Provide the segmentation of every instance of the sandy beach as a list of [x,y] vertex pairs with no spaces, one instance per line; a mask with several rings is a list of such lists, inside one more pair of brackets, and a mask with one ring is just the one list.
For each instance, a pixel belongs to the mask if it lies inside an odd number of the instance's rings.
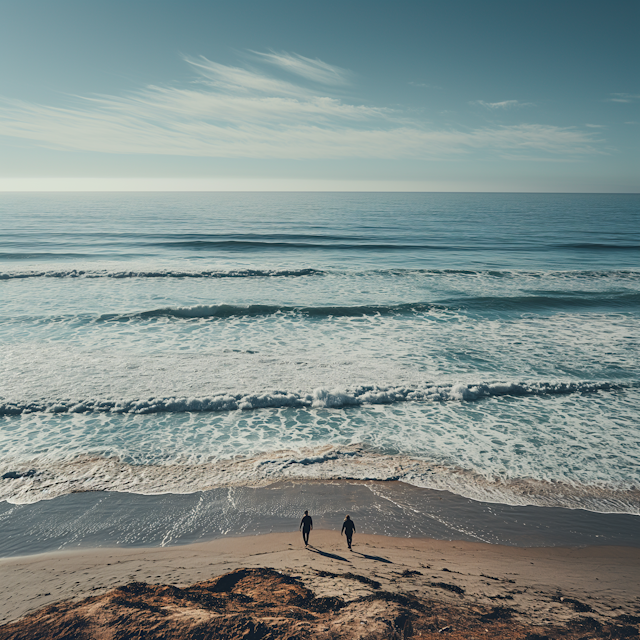
[[[613,623],[629,634],[637,633],[640,610],[640,549],[616,547],[563,548],[518,548],[487,544],[355,534],[353,552],[349,552],[345,541],[336,531],[314,530],[311,535],[311,547],[305,550],[299,532],[219,539],[204,543],[166,547],[84,549],[0,559],[0,579],[7,587],[0,602],[0,637],[21,637],[9,623],[55,602],[99,596],[119,586],[135,582],[183,587],[206,581],[241,568],[270,568],[297,579],[318,598],[333,597],[350,604],[381,592],[437,603],[443,620],[446,612],[459,609],[485,616],[496,610],[508,610],[509,624],[522,624],[538,628],[582,624],[586,618],[596,621],[594,628]],[[365,609],[349,619],[347,615],[336,628],[337,637],[362,637],[373,628],[366,620]],[[380,629],[385,615],[378,615]]]

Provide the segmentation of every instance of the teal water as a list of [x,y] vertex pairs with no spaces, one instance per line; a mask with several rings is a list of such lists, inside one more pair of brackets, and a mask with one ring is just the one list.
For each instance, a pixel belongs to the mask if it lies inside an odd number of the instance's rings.
[[290,479],[392,479],[490,502],[640,514],[640,260],[640,195],[462,194],[4,194],[0,196],[0,474],[16,475],[0,480],[0,500],[24,504],[87,489],[139,493],[182,493]]

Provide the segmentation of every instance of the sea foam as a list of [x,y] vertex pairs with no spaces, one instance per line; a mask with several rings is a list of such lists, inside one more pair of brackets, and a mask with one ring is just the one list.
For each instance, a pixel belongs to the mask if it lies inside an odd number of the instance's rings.
[[57,413],[78,413],[105,412],[129,414],[200,412],[217,412],[286,407],[337,408],[361,405],[391,404],[401,402],[475,402],[489,397],[562,395],[639,388],[640,382],[559,382],[488,382],[476,384],[458,383],[447,385],[428,384],[419,388],[363,386],[348,390],[318,388],[308,393],[279,391],[243,394],[222,394],[204,398],[186,397],[157,397],[142,399],[59,399],[32,401],[0,401],[0,416],[27,414],[36,412]]
[[[582,509],[605,513],[624,513],[640,515],[640,487],[552,481],[527,477],[513,478],[482,474],[472,470],[407,456],[380,454],[361,446],[343,447],[327,446],[315,449],[282,450],[265,453],[247,458],[223,459],[201,464],[133,465],[116,457],[81,456],[62,462],[51,462],[27,476],[3,481],[0,485],[0,499],[15,504],[28,504],[80,491],[116,491],[150,495],[170,493],[183,494],[225,487],[259,487],[284,480],[313,481],[345,480],[387,482],[402,482],[417,487],[446,491],[477,501],[523,506],[528,505]],[[372,488],[383,492],[383,487]]]

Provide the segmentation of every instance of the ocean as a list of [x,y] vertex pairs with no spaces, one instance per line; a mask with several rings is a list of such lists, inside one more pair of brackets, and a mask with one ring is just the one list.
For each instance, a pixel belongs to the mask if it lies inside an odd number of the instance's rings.
[[[640,516],[640,195],[600,194],[281,193],[128,193],[20,194],[0,194],[0,521],[7,523],[45,502],[68,504],[70,494],[150,496],[215,496],[223,502],[282,483],[358,481],[380,494],[397,492],[398,483],[413,495],[412,513],[420,513],[419,496],[437,492],[502,508],[570,509],[599,514]],[[275,517],[283,504],[261,508]]]

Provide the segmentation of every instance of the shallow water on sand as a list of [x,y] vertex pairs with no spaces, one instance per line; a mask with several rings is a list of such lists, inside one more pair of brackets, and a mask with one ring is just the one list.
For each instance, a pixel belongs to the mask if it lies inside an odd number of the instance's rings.
[[426,490],[395,482],[281,482],[262,488],[234,487],[182,495],[171,494],[146,496],[129,493],[101,492],[82,492],[28,505],[0,504],[0,521],[3,531],[0,547],[0,557],[31,554],[79,547],[162,546],[199,542],[226,536],[298,531],[303,510],[310,510],[315,529],[340,529],[345,514],[349,512],[356,525],[356,533],[370,533],[398,537],[426,537],[447,540],[463,540],[523,547],[609,545],[640,547],[640,532],[637,526],[637,517],[625,514],[600,514],[582,510],[491,504],[465,499],[445,491]]

